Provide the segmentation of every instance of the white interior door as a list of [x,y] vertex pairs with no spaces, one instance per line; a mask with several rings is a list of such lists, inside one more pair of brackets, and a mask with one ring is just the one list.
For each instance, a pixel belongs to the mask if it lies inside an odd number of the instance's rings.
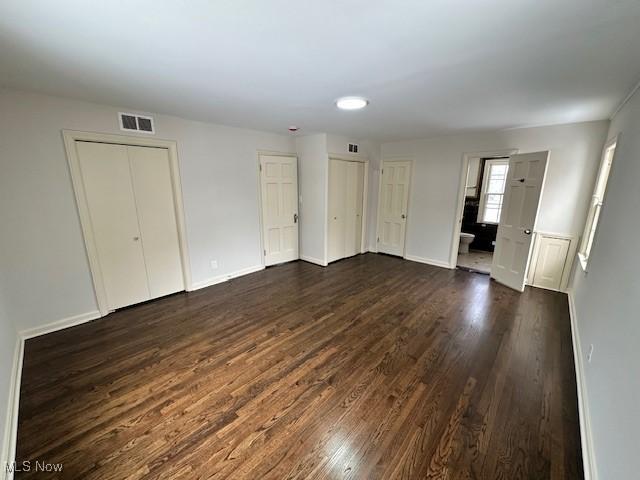
[[383,161],[379,207],[378,234],[378,251],[384,253],[403,256],[404,252],[408,199],[411,174],[411,161]]
[[549,152],[544,151],[525,154],[512,155],[510,158],[503,203],[497,234],[496,245],[491,272],[491,276],[499,282],[519,291],[523,291],[530,257],[532,242],[532,233],[534,229],[545,175]]
[[150,296],[140,233],[127,151],[127,147],[122,145],[85,142],[77,142],[76,146],[94,240],[107,302],[107,307],[111,310],[148,300]]
[[355,184],[356,193],[355,228],[355,253],[362,253],[362,241],[364,224],[363,223],[364,201],[364,175],[365,171],[363,162],[358,162],[356,165],[356,186]]
[[361,252],[362,232],[362,221],[364,186],[364,164],[360,162],[333,159],[329,160],[328,217],[328,262],[356,255]]
[[345,257],[345,249],[347,233],[347,211],[346,207],[348,182],[347,184],[347,162],[333,159],[329,160],[328,212],[329,216],[328,223],[328,247],[327,245],[328,263]]
[[265,265],[272,265],[298,259],[298,198],[297,157],[262,155],[260,157],[263,234]]
[[154,298],[185,290],[172,184],[171,179],[169,154],[167,149],[150,147],[128,146],[127,150],[129,158],[140,231],[140,235],[148,279],[150,297]]
[[358,220],[357,216],[358,212],[358,167],[359,163],[355,162],[343,162],[346,167],[346,181],[345,204],[345,215],[346,219],[345,226],[345,238],[344,257],[354,256],[359,250],[359,244],[356,248],[358,233]]

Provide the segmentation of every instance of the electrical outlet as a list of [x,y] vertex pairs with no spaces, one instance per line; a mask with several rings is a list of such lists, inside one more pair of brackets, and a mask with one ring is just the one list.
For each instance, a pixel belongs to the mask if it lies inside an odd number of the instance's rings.
[[218,268],[218,265],[217,260],[211,260],[210,264],[212,269],[214,270]]
[[591,363],[593,353],[594,349],[594,345],[592,344],[590,344],[589,351],[587,357],[588,364],[589,363]]

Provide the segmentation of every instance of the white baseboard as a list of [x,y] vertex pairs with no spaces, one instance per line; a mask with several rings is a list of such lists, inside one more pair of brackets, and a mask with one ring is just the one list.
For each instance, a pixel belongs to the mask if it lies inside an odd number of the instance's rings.
[[193,283],[188,291],[194,291],[221,283],[225,282],[231,279],[259,271],[264,269],[266,267],[263,265],[257,265],[249,267],[226,274],[221,275],[202,281]]
[[16,342],[12,367],[6,417],[5,429],[3,433],[2,452],[0,452],[0,468],[1,466],[0,478],[7,480],[12,480],[14,476],[13,472],[9,472],[5,466],[15,461],[17,438],[18,420],[20,389],[24,349],[24,340],[20,335],[16,335]]
[[444,262],[439,260],[430,259],[422,257],[411,255],[405,255],[404,259],[411,261],[426,264],[443,268],[452,269],[448,262]]
[[593,448],[593,440],[587,398],[582,349],[581,347],[573,291],[567,291],[568,297],[574,358],[579,414],[581,443],[584,475],[584,480],[597,480],[598,476],[595,461],[595,456]]
[[327,266],[327,263],[322,260],[312,257],[304,255],[300,255],[300,260],[301,260],[318,265],[323,266]]
[[19,336],[26,340],[27,339],[35,337],[60,330],[91,321],[101,317],[102,316],[99,311],[96,310],[63,319],[44,325],[20,331]]

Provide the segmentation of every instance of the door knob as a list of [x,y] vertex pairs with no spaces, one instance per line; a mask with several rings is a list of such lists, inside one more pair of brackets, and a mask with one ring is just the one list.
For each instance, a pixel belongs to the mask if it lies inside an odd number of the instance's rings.
[[405,213],[404,215],[403,213],[401,216],[402,219],[405,219],[406,217]]
[[524,229],[524,233],[527,235],[530,235],[531,234],[531,230],[529,229]]
[[133,241],[139,241],[140,237],[139,236],[135,236],[134,238],[133,236]]
[[293,217],[294,223],[297,223],[298,219],[298,214],[296,213],[294,213],[294,219]]

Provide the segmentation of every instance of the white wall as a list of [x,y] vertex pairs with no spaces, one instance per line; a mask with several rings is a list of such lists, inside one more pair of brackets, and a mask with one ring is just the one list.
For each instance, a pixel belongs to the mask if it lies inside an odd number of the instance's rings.
[[14,363],[14,356],[18,338],[17,333],[13,324],[7,316],[4,307],[4,301],[3,292],[0,290],[0,443],[0,472],[4,472],[5,463],[9,457],[9,447],[11,430],[8,426],[7,422],[11,422],[12,416],[10,397],[13,393],[10,388],[14,373],[13,369]]
[[[493,132],[448,136],[431,139],[386,143],[382,145],[382,158],[409,157],[415,160],[409,205],[406,246],[406,254],[437,263],[449,264],[463,154],[508,149],[518,149],[521,153],[544,150],[551,150],[546,183],[542,198],[537,230],[562,234],[581,235],[586,211],[586,202],[590,196],[594,169],[598,162],[608,126],[608,120],[564,125],[517,129]],[[377,201],[371,204],[372,210],[377,208]]]
[[320,264],[326,264],[325,232],[326,228],[328,165],[327,142],[327,134],[322,133],[311,135],[296,137],[296,147],[298,158],[298,170],[300,205],[300,229],[299,252],[301,258]]
[[[0,184],[0,262],[5,274],[5,284],[6,312],[20,330],[47,324],[54,321],[96,310],[96,304],[61,134],[61,129],[67,129],[122,134],[118,127],[117,112],[125,109],[42,95],[3,90],[0,94],[0,144],[2,149]],[[156,138],[177,140],[183,190],[188,241],[193,283],[200,283],[216,277],[261,264],[258,195],[257,150],[295,152],[293,137],[202,123],[164,115],[155,115]],[[218,269],[212,270],[209,263],[213,259],[218,260]]]
[[586,356],[592,343],[594,348],[591,364],[584,357],[579,360],[584,368],[585,390],[590,419],[598,476],[600,480],[637,478],[640,467],[639,443],[640,419],[638,412],[638,400],[640,396],[640,255],[637,251],[637,239],[640,235],[640,92],[639,90],[612,120],[608,138],[619,136],[605,200],[591,254],[587,274],[579,266],[575,267],[573,289],[578,337],[582,353]]

